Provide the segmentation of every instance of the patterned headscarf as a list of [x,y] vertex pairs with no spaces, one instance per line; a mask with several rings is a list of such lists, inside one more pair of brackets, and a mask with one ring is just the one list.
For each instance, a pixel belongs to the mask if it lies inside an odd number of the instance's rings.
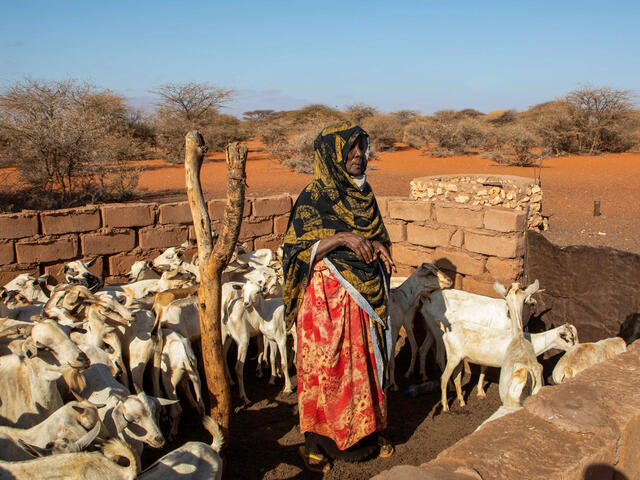
[[[300,194],[292,210],[283,246],[284,252],[283,262],[285,281],[283,294],[288,328],[295,322],[307,284],[313,246],[317,241],[342,232],[358,233],[370,241],[378,240],[389,249],[390,243],[374,194],[367,183],[361,191],[345,169],[347,155],[356,142],[360,140],[364,156],[364,172],[369,152],[369,136],[362,128],[350,122],[344,122],[325,127],[315,141],[315,168],[314,179]],[[385,325],[387,317],[386,310],[384,278],[376,261],[366,264],[358,258],[354,252],[346,248],[337,248],[327,255],[339,272],[369,303]]]

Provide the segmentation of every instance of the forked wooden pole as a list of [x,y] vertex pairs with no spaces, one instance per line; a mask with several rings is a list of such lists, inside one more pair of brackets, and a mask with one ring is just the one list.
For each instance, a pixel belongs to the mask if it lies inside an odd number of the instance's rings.
[[215,244],[210,219],[200,183],[200,170],[206,149],[202,136],[196,131],[190,131],[186,136],[186,146],[185,163],[187,193],[197,240],[199,265],[201,283],[198,293],[203,361],[211,408],[210,414],[220,425],[227,440],[230,434],[231,394],[225,372],[221,331],[221,275],[230,260],[238,238],[243,214],[247,147],[233,143],[227,146],[226,154],[227,168],[227,197],[222,232]]

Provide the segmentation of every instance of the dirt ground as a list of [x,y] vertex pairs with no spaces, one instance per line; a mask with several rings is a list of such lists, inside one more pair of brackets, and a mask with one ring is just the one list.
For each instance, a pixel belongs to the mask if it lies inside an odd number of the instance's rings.
[[[550,216],[550,230],[545,234],[552,242],[562,245],[605,245],[640,254],[640,151],[598,156],[568,156],[544,160],[541,175],[543,191],[543,214]],[[433,158],[407,146],[398,150],[380,154],[380,159],[370,162],[368,178],[377,196],[408,196],[410,191],[409,183],[413,178],[439,174],[476,173],[514,175],[534,178],[533,168],[524,167],[503,167],[478,155],[458,156],[443,158]],[[296,194],[311,180],[312,176],[295,172],[283,166],[263,151],[258,142],[249,142],[250,149],[247,166],[247,195],[254,196],[274,195],[286,192]],[[146,190],[145,197],[159,201],[185,199],[184,170],[181,165],[171,166],[159,161],[145,162],[145,169],[140,178],[139,186]],[[202,170],[201,178],[207,198],[221,198],[225,196],[225,182],[226,172],[223,155],[218,153],[208,156]],[[601,216],[593,216],[595,200],[600,201]]]
[[[255,378],[255,351],[250,353],[245,369],[245,385],[248,397],[255,402],[246,408],[242,406],[235,385],[232,390],[236,411],[232,418],[232,437],[227,445],[229,454],[225,478],[234,479],[336,479],[368,479],[380,472],[399,464],[419,465],[436,457],[438,453],[472,432],[500,406],[497,383],[490,383],[487,389],[487,398],[481,401],[472,390],[477,381],[477,371],[463,380],[467,407],[461,407],[454,400],[454,392],[449,392],[450,413],[441,413],[440,392],[412,398],[406,396],[401,392],[410,385],[421,381],[418,375],[405,379],[404,373],[409,363],[408,347],[402,349],[397,359],[397,380],[401,390],[389,393],[388,406],[389,418],[386,436],[396,447],[396,455],[387,459],[375,459],[358,463],[336,462],[329,474],[314,474],[306,470],[298,452],[298,447],[305,439],[299,432],[296,393],[282,394],[283,380],[278,379],[275,385],[268,385],[268,378]],[[178,439],[166,445],[163,451],[144,449],[143,468],[162,454],[171,450],[190,440],[209,442],[210,438],[203,429],[197,416],[192,412],[184,412]],[[490,369],[487,376],[497,381],[498,369]],[[437,379],[438,372],[428,371],[430,378]],[[235,358],[232,350],[229,359]],[[428,364],[433,365],[433,360],[429,359]],[[295,375],[292,379],[295,386]]]

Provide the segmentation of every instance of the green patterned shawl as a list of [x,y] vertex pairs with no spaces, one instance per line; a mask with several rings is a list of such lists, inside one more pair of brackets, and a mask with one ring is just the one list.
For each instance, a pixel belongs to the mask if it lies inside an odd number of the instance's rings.
[[[363,129],[350,122],[344,122],[324,128],[315,141],[315,168],[314,179],[300,194],[292,210],[283,246],[284,250],[283,266],[285,279],[284,292],[287,326],[290,327],[295,322],[307,284],[313,246],[317,241],[341,232],[351,232],[360,234],[371,241],[378,240],[388,248],[391,244],[374,195],[368,183],[361,192],[344,168],[344,163],[351,148],[359,138],[364,142],[365,169],[369,151],[369,136]],[[348,248],[338,248],[327,255],[342,276],[366,299],[385,325],[387,318],[384,280],[377,261],[366,265]],[[378,335],[382,335],[382,325],[377,324]]]

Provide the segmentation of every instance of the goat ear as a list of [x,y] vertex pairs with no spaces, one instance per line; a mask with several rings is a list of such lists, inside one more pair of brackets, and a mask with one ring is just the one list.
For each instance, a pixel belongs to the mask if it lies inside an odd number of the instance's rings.
[[527,298],[528,298],[539,290],[539,281],[536,279],[532,284],[527,287],[524,293],[526,299]]
[[0,300],[4,301],[5,300],[7,299],[8,295],[8,294],[7,290],[3,287],[1,288],[0,289]]
[[497,293],[503,297],[506,297],[507,292],[505,287],[500,282],[496,280],[493,285],[494,289]]
[[120,399],[112,412],[112,417],[115,427],[119,435],[127,426],[128,422],[124,415],[124,402]]
[[52,452],[53,444],[50,443],[44,448],[29,444],[23,441],[22,439],[18,438],[18,443],[20,448],[35,458],[46,456],[50,455]]
[[148,397],[150,398],[161,406],[173,405],[174,404],[178,403],[179,401],[178,399],[172,400],[159,397]]
[[22,348],[22,352],[24,356],[28,358],[32,358],[37,357],[37,347],[31,337],[28,337],[23,343]]

